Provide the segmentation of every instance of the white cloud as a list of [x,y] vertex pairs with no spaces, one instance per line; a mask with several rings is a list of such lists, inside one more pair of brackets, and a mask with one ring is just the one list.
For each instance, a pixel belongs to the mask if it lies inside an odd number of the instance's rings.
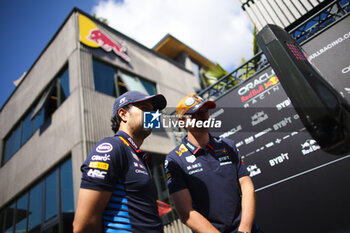
[[242,56],[249,60],[252,56],[252,27],[237,0],[126,0],[122,1],[109,0],[105,1],[101,1],[93,8],[93,12],[99,17],[107,18],[110,26],[132,38],[150,48],[151,48],[158,42],[168,33],[169,33],[201,54],[211,60],[220,64],[230,72],[234,66],[240,65]]

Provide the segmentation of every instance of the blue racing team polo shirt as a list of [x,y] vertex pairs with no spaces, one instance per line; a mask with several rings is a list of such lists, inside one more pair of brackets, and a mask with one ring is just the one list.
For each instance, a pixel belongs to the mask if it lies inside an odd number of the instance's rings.
[[210,136],[210,140],[206,148],[200,148],[195,146],[187,140],[187,136],[182,140],[182,144],[177,147],[167,155],[165,162],[165,167],[167,178],[167,182],[170,194],[184,189],[188,189],[191,195],[193,208],[205,217],[221,232],[236,232],[240,223],[241,215],[241,204],[240,187],[238,179],[249,174],[246,167],[241,161],[239,153],[233,141],[226,139],[222,139]]
[[141,151],[134,142],[129,135],[122,131],[118,131],[114,137],[108,137],[101,140],[93,149],[81,167],[82,177],[81,188],[99,190],[105,190],[113,192],[111,198],[103,214],[103,218],[104,232],[128,233],[132,232],[137,233],[158,233],[163,232],[163,227],[159,216],[156,202],[157,192],[150,170],[145,160],[146,154]]

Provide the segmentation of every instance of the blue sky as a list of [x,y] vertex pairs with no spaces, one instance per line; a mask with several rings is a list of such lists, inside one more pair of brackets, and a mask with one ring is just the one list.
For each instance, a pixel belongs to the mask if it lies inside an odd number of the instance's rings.
[[89,14],[95,13],[99,16],[107,18],[110,26],[143,44],[151,48],[169,32],[177,38],[211,60],[217,62],[229,71],[236,67],[243,57],[250,59],[252,53],[251,42],[252,44],[251,26],[236,0],[200,0],[202,4],[198,4],[198,0],[122,0],[1,0],[0,5],[0,25],[2,30],[0,40],[1,49],[0,58],[0,109],[15,89],[13,82],[22,76],[23,72],[28,71],[71,11],[75,6]]
[[0,106],[2,107],[15,88],[13,81],[21,77],[24,71],[29,70],[32,65],[73,8],[75,6],[90,14],[94,5],[98,2],[94,0],[60,0],[56,1],[46,0],[5,0],[0,2],[0,27],[2,31],[0,39],[1,50],[0,57],[0,69],[1,73],[0,82]]

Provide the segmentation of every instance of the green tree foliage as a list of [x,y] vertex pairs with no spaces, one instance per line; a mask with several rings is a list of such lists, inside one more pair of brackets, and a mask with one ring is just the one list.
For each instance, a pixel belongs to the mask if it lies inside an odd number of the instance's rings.
[[92,17],[93,15],[93,19],[94,18],[107,25],[109,24],[107,18],[101,17],[97,17],[96,13],[93,13]]

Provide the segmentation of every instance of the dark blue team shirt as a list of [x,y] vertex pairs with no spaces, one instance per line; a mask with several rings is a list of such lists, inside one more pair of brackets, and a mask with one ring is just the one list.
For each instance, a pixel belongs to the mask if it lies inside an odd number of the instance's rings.
[[82,177],[81,188],[99,190],[104,190],[111,191],[112,195],[103,215],[104,232],[128,233],[132,232],[137,233],[156,233],[163,232],[163,227],[158,212],[156,201],[157,193],[156,188],[149,169],[145,161],[146,154],[141,151],[130,137],[129,135],[122,131],[118,131],[114,137],[108,137],[101,140],[93,149],[81,167]]
[[182,144],[177,147],[167,155],[165,162],[165,167],[168,187],[171,194],[184,189],[189,189],[192,199],[193,209],[199,212],[205,217],[221,232],[236,232],[240,223],[241,215],[241,204],[240,187],[238,179],[249,174],[246,167],[241,161],[239,153],[233,141],[226,139],[222,139],[210,136],[210,141],[206,148],[198,148],[188,141],[186,137],[182,140]]

